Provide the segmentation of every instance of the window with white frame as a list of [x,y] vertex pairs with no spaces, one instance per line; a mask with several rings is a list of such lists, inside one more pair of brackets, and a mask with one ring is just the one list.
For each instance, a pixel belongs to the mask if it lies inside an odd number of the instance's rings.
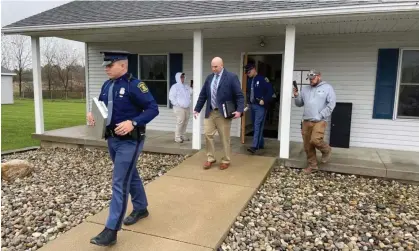
[[139,55],[139,65],[140,79],[145,82],[158,105],[162,105],[167,106],[168,102],[168,96],[167,92],[168,86],[168,75],[167,77],[168,68],[167,55]]
[[419,118],[419,49],[403,49],[401,55],[401,61],[399,64],[399,85],[397,109],[397,117]]

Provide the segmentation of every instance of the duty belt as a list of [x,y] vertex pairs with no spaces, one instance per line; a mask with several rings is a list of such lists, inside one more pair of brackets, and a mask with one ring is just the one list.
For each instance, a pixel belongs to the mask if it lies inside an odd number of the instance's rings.
[[125,135],[117,135],[114,130],[116,128],[111,128],[107,127],[105,133],[105,139],[111,137],[120,138],[118,139],[125,140],[135,140],[139,139],[141,140],[145,138],[145,127],[134,128],[131,132]]

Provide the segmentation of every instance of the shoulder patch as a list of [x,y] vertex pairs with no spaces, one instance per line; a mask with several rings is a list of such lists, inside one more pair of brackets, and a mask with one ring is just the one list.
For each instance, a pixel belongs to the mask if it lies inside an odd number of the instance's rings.
[[268,84],[269,83],[269,79],[266,77],[265,76],[265,80]]
[[141,92],[146,93],[149,91],[148,88],[144,82],[140,82],[137,86],[141,91]]

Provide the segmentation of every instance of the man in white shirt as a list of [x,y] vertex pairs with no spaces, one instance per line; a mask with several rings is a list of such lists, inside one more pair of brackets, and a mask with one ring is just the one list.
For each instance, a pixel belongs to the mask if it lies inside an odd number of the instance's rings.
[[181,72],[177,72],[175,76],[176,82],[170,89],[169,95],[169,99],[172,105],[173,105],[173,109],[177,119],[175,135],[175,142],[181,143],[186,140],[189,140],[185,135],[190,115],[190,108],[192,92],[191,88],[186,84],[185,79],[185,74]]

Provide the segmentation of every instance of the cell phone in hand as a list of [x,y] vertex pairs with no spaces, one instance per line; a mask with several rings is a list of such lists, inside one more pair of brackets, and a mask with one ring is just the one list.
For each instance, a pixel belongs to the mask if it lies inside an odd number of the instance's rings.
[[293,81],[293,85],[294,87],[297,91],[298,93],[298,87],[296,81]]

